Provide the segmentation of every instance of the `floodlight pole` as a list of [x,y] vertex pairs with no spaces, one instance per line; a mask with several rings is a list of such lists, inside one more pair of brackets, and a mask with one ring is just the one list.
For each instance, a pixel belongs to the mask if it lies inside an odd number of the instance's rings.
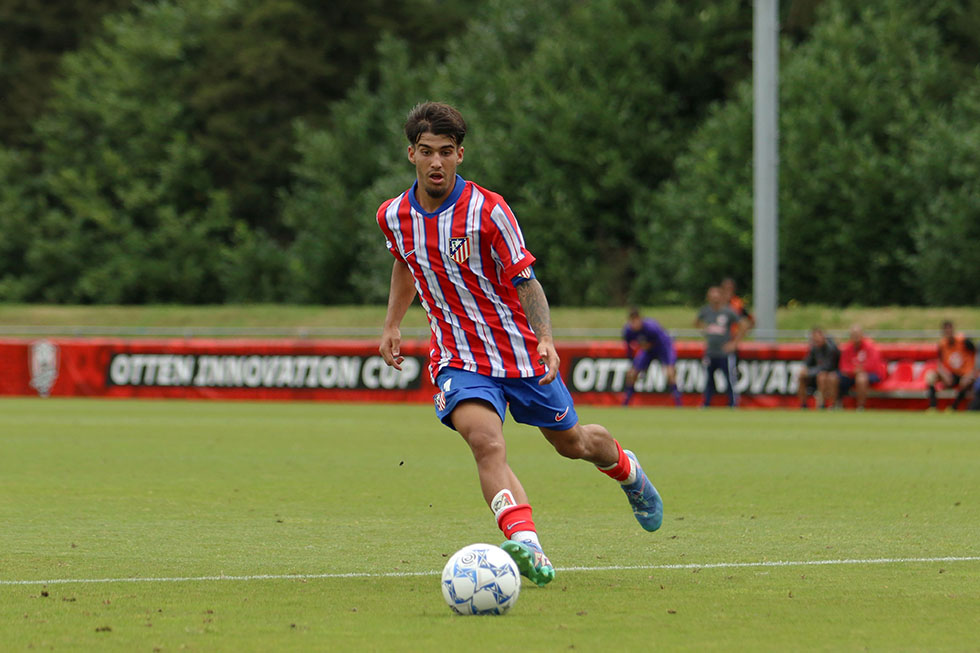
[[754,118],[754,222],[753,293],[756,324],[754,337],[758,340],[776,340],[776,309],[778,301],[778,43],[779,34],[778,13],[778,0],[754,0],[753,54]]

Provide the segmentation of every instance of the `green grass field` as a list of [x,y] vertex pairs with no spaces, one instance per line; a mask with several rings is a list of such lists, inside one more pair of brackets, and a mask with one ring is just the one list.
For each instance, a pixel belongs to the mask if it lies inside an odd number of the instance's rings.
[[[131,328],[136,332],[144,328],[169,329],[174,333],[210,328],[265,329],[366,329],[371,337],[378,337],[386,310],[384,306],[219,305],[213,306],[73,306],[0,303],[0,325],[11,335],[33,335],[32,327],[63,328],[65,333],[71,333],[71,326]],[[793,304],[777,310],[778,329],[803,331],[818,323],[827,329],[846,332],[853,323],[860,323],[868,330],[895,330],[935,332],[937,340],[941,320],[952,319],[960,330],[975,332],[980,330],[980,307],[850,307],[844,308]],[[552,310],[552,320],[559,333],[603,329],[619,329],[626,320],[625,307],[585,308],[555,306]],[[691,329],[698,306],[657,306],[644,308],[645,313],[656,318],[669,329]],[[403,327],[426,330],[428,324],[424,312],[416,302],[406,315]],[[564,338],[576,337],[573,332]]]
[[0,399],[0,650],[162,651],[286,651],[825,650],[978,650],[980,644],[980,430],[974,414],[941,414],[580,408],[582,419],[604,423],[639,456],[666,499],[665,526],[652,535],[636,526],[621,490],[587,464],[560,459],[534,430],[507,422],[510,460],[532,498],[543,542],[559,573],[544,590],[525,584],[515,609],[504,617],[457,617],[443,604],[437,574],[449,554],[472,541],[499,542],[500,535],[479,494],[474,465],[461,439],[437,423],[429,406],[219,402]]

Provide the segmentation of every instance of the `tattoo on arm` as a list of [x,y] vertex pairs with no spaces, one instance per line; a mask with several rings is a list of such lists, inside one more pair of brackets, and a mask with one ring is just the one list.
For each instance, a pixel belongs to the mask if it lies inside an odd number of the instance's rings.
[[517,293],[535,335],[539,338],[552,338],[552,331],[549,305],[541,284],[535,278],[517,286]]

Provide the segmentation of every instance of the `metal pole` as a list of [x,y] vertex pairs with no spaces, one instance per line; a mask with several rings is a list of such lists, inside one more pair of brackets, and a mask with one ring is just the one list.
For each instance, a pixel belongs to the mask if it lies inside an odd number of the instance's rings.
[[756,323],[755,336],[757,340],[776,340],[776,309],[778,301],[778,34],[778,0],[755,0],[753,43],[754,100],[754,225],[753,292]]

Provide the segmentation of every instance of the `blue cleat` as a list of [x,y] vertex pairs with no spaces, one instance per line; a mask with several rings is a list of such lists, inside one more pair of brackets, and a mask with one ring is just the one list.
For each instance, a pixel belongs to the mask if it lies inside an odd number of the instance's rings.
[[500,547],[509,554],[516,564],[521,574],[526,577],[540,587],[542,587],[553,580],[555,576],[555,571],[550,561],[544,553],[540,546],[528,540],[522,542],[514,540],[507,540]]
[[639,464],[638,460],[633,452],[627,450],[623,451],[631,460],[636,471],[636,481],[629,485],[622,485],[638,522],[647,531],[653,532],[661,527],[663,516],[663,505],[661,497]]

